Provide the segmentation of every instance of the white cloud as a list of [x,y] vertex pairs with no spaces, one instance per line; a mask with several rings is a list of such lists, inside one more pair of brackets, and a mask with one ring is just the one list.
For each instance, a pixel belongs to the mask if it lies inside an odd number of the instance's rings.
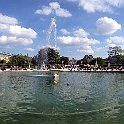
[[34,12],[37,14],[42,14],[40,15],[44,14],[42,15],[48,15],[52,13],[52,9],[50,7],[44,6],[43,5],[42,9],[39,9]]
[[101,42],[95,39],[89,38],[84,38],[84,43],[89,45],[93,45],[98,44]]
[[106,35],[115,33],[117,30],[121,30],[121,25],[114,20],[114,19],[106,17],[102,17],[104,18],[99,18],[96,22],[96,33],[99,34]]
[[113,43],[120,44],[124,44],[124,37],[118,36],[113,36],[115,37],[111,37],[105,41],[108,41],[106,42],[110,44]]
[[11,25],[10,28],[9,32],[10,34],[18,37],[29,38],[36,38],[37,33],[33,30],[34,29],[28,28],[29,29],[16,25]]
[[57,38],[59,43],[60,43],[64,45],[72,45],[70,46],[78,45],[76,46],[85,45],[83,46],[88,45],[93,45],[101,43],[98,41],[98,40],[90,38],[90,39],[87,37],[81,37],[75,36],[77,37],[67,36],[61,36],[63,37],[59,37]]
[[117,46],[116,44],[112,43],[110,43],[106,42],[106,46],[107,48]]
[[58,2],[53,2],[49,3],[49,6],[52,8],[50,9],[54,9],[55,10],[60,8],[60,6]]
[[82,48],[84,49],[79,49],[76,51],[81,52],[88,54],[93,54],[94,52],[92,48],[93,47],[86,45],[88,46],[83,46]]
[[31,39],[23,38],[19,38],[11,36],[6,37],[8,36],[0,36],[0,45],[4,46],[13,45],[25,45],[23,46],[29,45],[33,43],[33,40]]
[[12,37],[8,37],[8,42],[9,44],[18,45],[25,45],[23,46],[29,45],[33,43],[33,40],[28,38],[22,38]]
[[88,36],[90,34],[85,31],[83,30],[85,29],[79,29],[75,31],[74,30],[74,35],[78,37],[84,38]]
[[[12,17],[7,16],[0,14],[0,35],[1,33],[0,40],[0,45],[4,46],[21,45],[28,45],[33,43],[33,39],[35,39],[36,38],[37,34],[33,29],[29,28],[25,28],[18,25],[17,26],[18,20]],[[2,18],[5,21],[1,21]],[[8,19],[8,23],[7,21]]]
[[109,48],[109,47],[122,46],[120,47],[124,48],[124,37],[118,36],[114,36],[112,37],[111,37],[105,40],[107,42],[102,42],[99,47],[95,47],[95,51],[98,52],[103,52],[104,51],[105,52],[106,50],[106,54]]
[[118,7],[122,7],[120,6],[124,5],[124,1],[122,0],[106,0],[107,3],[113,6]]
[[72,16],[70,12],[65,9],[60,8],[55,11],[57,16],[62,17],[71,17]]
[[109,50],[109,46],[110,47],[120,46],[123,50],[124,48],[124,37],[118,36],[112,36],[114,37],[109,37],[109,38],[104,41],[106,42],[101,42],[101,43],[98,48],[98,46],[96,47],[95,45],[94,49],[95,47],[94,51],[98,53],[98,52],[101,53],[106,52],[106,55],[108,50]]
[[82,8],[84,8],[82,9],[89,13],[93,13],[97,11],[100,12],[107,12],[112,13],[113,12],[113,8],[116,7],[120,7],[124,5],[124,1],[122,0],[66,0],[69,1],[78,3],[78,5]]
[[80,0],[79,2],[79,6],[83,8],[83,9],[89,13],[94,13],[95,11],[104,12],[111,12],[112,11],[110,7],[106,5],[105,4],[103,1],[104,0]]
[[0,23],[6,24],[10,24],[13,25],[18,24],[18,20],[15,18],[4,15],[3,16],[0,12]]
[[[107,55],[107,51],[109,50],[109,46],[110,47],[120,46],[123,50],[124,48],[124,37],[118,36],[112,36],[114,37],[109,37],[109,38],[104,41],[106,42],[100,42],[102,43],[98,46],[95,46],[94,49],[94,51],[98,53],[98,52],[101,53],[106,52]],[[107,57],[108,56],[106,56],[106,57]]]
[[31,52],[36,50],[32,48],[24,48],[24,50],[28,51],[32,51]]
[[6,45],[7,43],[7,37],[5,36],[0,36],[0,45]]
[[60,31],[65,35],[67,35],[71,33],[65,29],[61,29]]
[[1,24],[0,22],[0,31],[3,32],[7,30],[9,30],[9,25],[5,24]]
[[57,38],[58,43],[65,46],[69,46],[70,48],[70,46],[76,48],[78,48],[78,51],[90,54],[95,52],[93,51],[92,47],[93,45],[101,43],[98,41],[98,40],[86,37],[90,34],[88,33],[82,29],[79,29],[75,31],[71,34],[74,34],[74,36],[62,36]]
[[80,38],[78,37],[64,36],[56,38],[58,39],[58,40],[61,44],[70,45],[75,45],[76,44],[77,45],[78,44],[79,46],[80,42]]
[[42,8],[35,11],[36,14],[46,15],[50,15],[52,13],[56,14],[56,16],[63,17],[68,17],[72,16],[70,12],[68,10],[61,8],[59,3],[57,2],[53,2],[49,3],[49,6],[42,6]]

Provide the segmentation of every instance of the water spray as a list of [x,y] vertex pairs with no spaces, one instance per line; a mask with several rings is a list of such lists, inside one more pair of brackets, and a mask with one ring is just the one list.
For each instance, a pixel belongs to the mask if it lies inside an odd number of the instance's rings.
[[[51,20],[51,21],[48,31],[47,39],[48,45],[53,47],[56,48],[57,48],[57,42],[56,44],[57,39],[56,41],[57,37],[56,24],[56,20],[55,15]],[[51,37],[53,33],[53,35],[54,45],[52,45],[51,41]]]

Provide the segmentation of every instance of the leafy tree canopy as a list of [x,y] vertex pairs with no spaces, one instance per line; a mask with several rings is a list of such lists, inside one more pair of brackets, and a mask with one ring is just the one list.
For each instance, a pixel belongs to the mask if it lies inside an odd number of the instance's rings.
[[17,54],[19,55],[14,55],[10,57],[9,64],[11,65],[20,66],[24,67],[22,66],[28,66],[31,62],[31,58],[26,55],[21,55]]

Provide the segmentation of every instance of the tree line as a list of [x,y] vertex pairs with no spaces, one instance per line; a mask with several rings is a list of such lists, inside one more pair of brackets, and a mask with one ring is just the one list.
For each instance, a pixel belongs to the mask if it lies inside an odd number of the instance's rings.
[[[18,55],[13,55],[9,58],[9,62],[5,63],[7,62],[5,60],[1,60],[0,63],[2,65],[12,66],[16,66],[25,68],[26,66],[26,68],[30,66],[34,67],[39,65],[40,66],[43,62],[48,65],[57,65],[61,64],[62,65],[66,65],[70,64],[70,62],[69,58],[68,57],[60,56],[59,52],[56,50],[52,48],[49,48],[45,49],[41,49],[36,56],[32,57],[27,56],[29,55],[16,54]],[[99,66],[107,66],[108,64],[109,63],[115,65],[120,65],[124,66],[124,55],[118,55],[114,56],[109,57],[111,56],[107,57],[109,58],[104,59],[100,57],[94,58],[82,58],[82,59],[74,61],[74,58],[73,59],[74,63],[71,63],[72,64],[76,64],[81,66],[82,65],[87,65],[87,64],[91,65],[95,65],[96,61]]]

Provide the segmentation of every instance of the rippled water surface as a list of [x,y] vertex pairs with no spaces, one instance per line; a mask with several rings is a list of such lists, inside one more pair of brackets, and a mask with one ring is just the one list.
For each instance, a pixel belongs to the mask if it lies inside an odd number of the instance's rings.
[[[53,79],[47,75],[47,72],[2,72],[0,75],[0,124],[123,124],[124,122],[124,73],[107,73],[103,72],[99,73],[87,72],[59,72],[59,78]],[[37,75],[43,75],[41,76],[35,76]]]

